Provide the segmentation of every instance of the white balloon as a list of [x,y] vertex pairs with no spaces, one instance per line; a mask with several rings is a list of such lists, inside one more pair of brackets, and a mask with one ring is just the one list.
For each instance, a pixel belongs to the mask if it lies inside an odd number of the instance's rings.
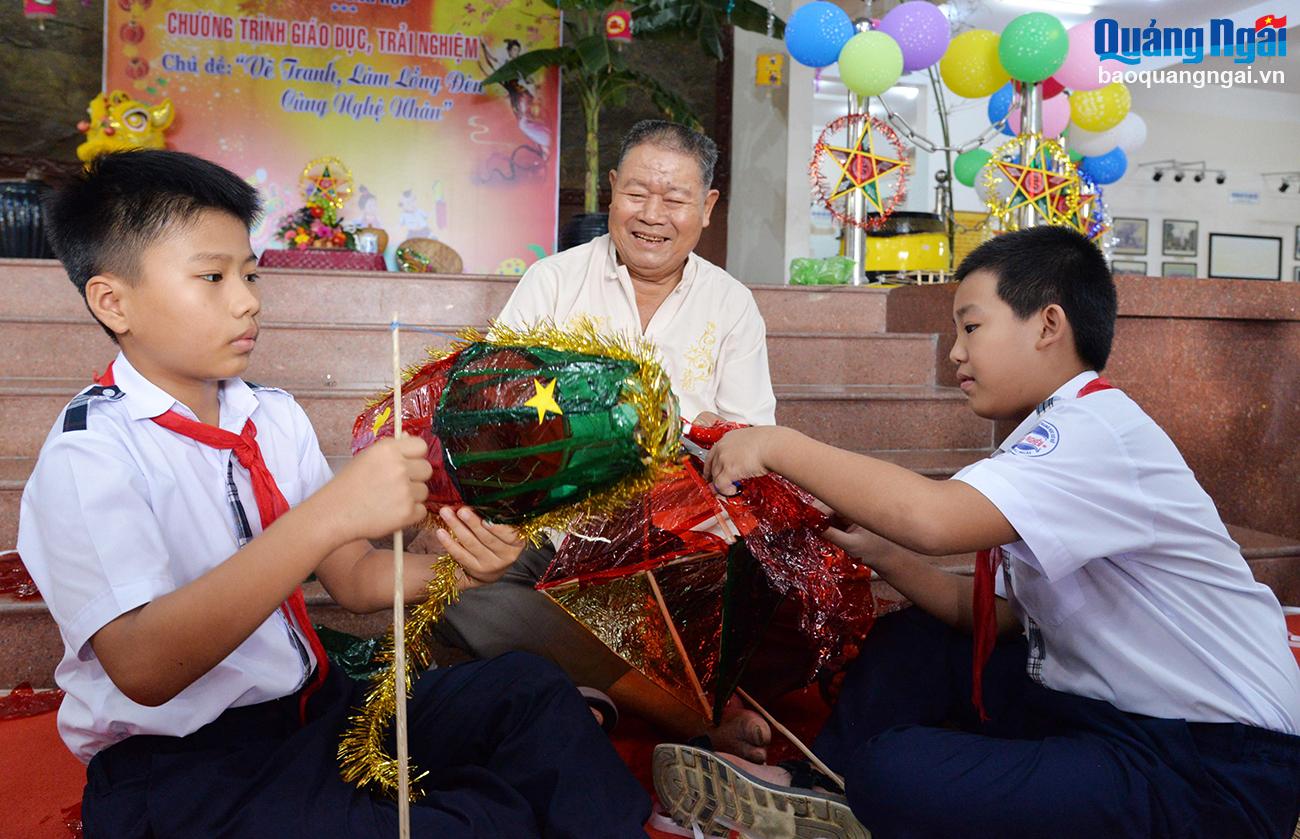
[[986,174],[993,164],[987,164],[977,173],[974,183],[974,188],[979,199],[986,203],[1000,204],[1006,201],[1013,193],[1014,187],[1001,171],[993,167],[993,171],[996,180],[991,193],[988,187]]
[[1147,128],[1143,119],[1137,114],[1130,111],[1120,123],[1108,133],[1116,134],[1116,145],[1127,153],[1132,152],[1143,145],[1147,136]]
[[1119,138],[1118,133],[1122,124],[1103,132],[1093,132],[1082,129],[1076,125],[1072,125],[1069,132],[1068,147],[1087,157],[1095,157],[1107,154],[1119,145]]

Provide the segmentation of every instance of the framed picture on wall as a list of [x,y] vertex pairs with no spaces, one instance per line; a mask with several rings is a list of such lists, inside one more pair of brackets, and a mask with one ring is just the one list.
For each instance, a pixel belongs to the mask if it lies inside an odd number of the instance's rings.
[[1176,262],[1166,261],[1162,263],[1162,276],[1167,277],[1182,277],[1195,278],[1197,275],[1197,264],[1194,262]]
[[1295,229],[1295,244],[1294,242],[1295,251],[1294,258],[1300,261],[1300,225],[1297,225]]
[[1197,251],[1199,224],[1195,221],[1185,220],[1167,219],[1163,221],[1162,244],[1162,254],[1168,256],[1197,256]]
[[1143,261],[1134,261],[1114,260],[1112,263],[1112,271],[1116,274],[1123,274],[1145,276],[1147,275],[1147,263]]
[[1282,275],[1282,238],[1233,234],[1209,233],[1208,276],[1212,278],[1280,280]]
[[1137,218],[1115,217],[1112,221],[1112,230],[1114,238],[1113,252],[1119,254],[1146,254],[1148,242],[1148,220]]

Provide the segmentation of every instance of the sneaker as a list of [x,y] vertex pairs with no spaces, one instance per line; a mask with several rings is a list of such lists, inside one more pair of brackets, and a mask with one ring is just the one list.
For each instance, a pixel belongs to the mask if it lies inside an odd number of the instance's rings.
[[686,828],[697,828],[706,837],[728,837],[732,830],[749,839],[870,839],[870,833],[855,819],[844,796],[772,784],[757,778],[726,762],[710,751],[685,745],[663,744],[655,748],[653,763],[653,781],[660,800],[675,823]]

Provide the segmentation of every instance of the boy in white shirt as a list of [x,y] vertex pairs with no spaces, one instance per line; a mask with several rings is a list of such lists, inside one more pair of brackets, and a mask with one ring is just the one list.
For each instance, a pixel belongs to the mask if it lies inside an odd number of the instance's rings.
[[[1105,259],[1083,236],[1062,227],[1039,227],[998,237],[975,250],[960,266],[953,313],[958,335],[950,356],[973,411],[985,418],[1023,420],[993,455],[945,481],[933,481],[890,464],[823,445],[786,428],[757,428],[734,431],[714,447],[705,469],[720,492],[735,492],[744,479],[773,470],[797,482],[857,525],[828,533],[920,607],[879,621],[846,677],[840,699],[813,749],[844,779],[847,798],[784,786],[830,786],[811,772],[758,766],[681,747],[661,746],[656,756],[656,787],[682,822],[693,812],[711,813],[710,829],[730,820],[762,832],[814,813],[824,836],[925,837],[1288,837],[1300,813],[1300,672],[1287,646],[1282,612],[1274,593],[1255,580],[1212,505],[1169,438],[1132,400],[1097,376],[1109,356],[1117,309],[1115,287]],[[974,581],[934,568],[922,557],[980,551]]]
[[[248,228],[260,211],[256,192],[237,175],[199,158],[169,151],[138,151],[102,156],[48,204],[52,242],[89,309],[122,350],[107,372],[60,413],[21,499],[19,548],[61,631],[66,650],[55,677],[67,694],[59,714],[59,731],[72,752],[89,764],[83,815],[86,837],[395,836],[396,806],[343,782],[335,753],[346,718],[363,700],[364,687],[331,668],[307,616],[300,583],[314,573],[339,605],[360,613],[389,607],[393,588],[392,556],[367,542],[422,520],[430,467],[420,439],[383,440],[332,478],[309,421],[288,393],[241,381],[257,338],[260,305]],[[413,763],[428,770],[427,795],[411,812],[416,836],[534,836],[640,835],[649,802],[602,735],[572,685],[550,664],[522,655],[431,671],[414,686],[409,725]],[[438,539],[458,564],[457,585],[465,590],[498,579],[523,547],[513,529],[483,523],[470,509],[443,509]],[[402,575],[408,600],[421,601],[431,574],[426,557],[410,556]]]

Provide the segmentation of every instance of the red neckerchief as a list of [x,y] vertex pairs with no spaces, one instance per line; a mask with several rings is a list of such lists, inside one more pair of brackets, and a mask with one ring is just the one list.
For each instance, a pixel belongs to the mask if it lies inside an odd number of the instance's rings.
[[[971,699],[982,721],[989,720],[983,704],[982,689],[982,673],[996,643],[997,629],[994,580],[996,571],[1003,559],[1001,545],[991,549],[979,551],[976,558],[973,593],[973,633],[972,690]],[[1094,393],[1115,387],[1104,378],[1099,376],[1083,387],[1078,393],[1076,399]]]
[[[265,462],[256,440],[257,429],[250,417],[246,422],[240,435],[187,418],[172,409],[152,419],[155,423],[177,434],[218,449],[230,449],[239,462],[248,471],[263,531],[290,507]],[[305,721],[306,705],[309,698],[322,685],[329,668],[328,660],[323,646],[309,619],[302,587],[298,586],[280,607],[286,618],[297,623],[317,660],[316,674],[300,694],[300,718]],[[111,363],[104,373],[95,379],[96,385],[114,385]]]

